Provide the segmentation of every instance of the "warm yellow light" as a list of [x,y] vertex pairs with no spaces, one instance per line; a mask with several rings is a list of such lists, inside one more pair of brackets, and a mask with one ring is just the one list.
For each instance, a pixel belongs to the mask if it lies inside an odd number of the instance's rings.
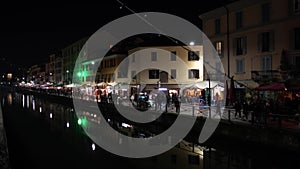
[[12,73],[8,73],[7,76],[8,81],[9,80],[12,79]]

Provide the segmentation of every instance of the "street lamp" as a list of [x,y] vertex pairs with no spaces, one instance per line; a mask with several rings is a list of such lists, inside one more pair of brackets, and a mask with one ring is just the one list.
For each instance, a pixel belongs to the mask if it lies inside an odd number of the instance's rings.
[[227,63],[228,61],[227,65],[228,77],[230,77],[230,58],[229,54],[230,56],[230,50],[229,52],[230,47],[229,44],[230,46],[229,37],[229,11],[227,7],[228,6],[224,6],[224,7],[226,10],[226,15],[227,19],[226,20],[227,24],[226,22],[227,26]]
[[66,81],[68,85],[69,83],[69,70],[66,70]]

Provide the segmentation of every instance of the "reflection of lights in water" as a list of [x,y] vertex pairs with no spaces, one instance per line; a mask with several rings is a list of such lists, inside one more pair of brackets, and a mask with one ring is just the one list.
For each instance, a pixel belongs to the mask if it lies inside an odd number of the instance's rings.
[[69,128],[69,122],[67,122],[66,125],[67,128]]
[[96,148],[94,142],[92,145],[92,149],[94,152],[95,148]]
[[2,102],[2,104],[5,105],[5,101],[3,97]]
[[39,111],[42,112],[42,107],[39,107]]
[[52,113],[50,113],[50,117],[52,120],[53,115],[52,117]]
[[25,106],[25,96],[23,94],[22,97],[23,109]]
[[29,108],[30,104],[29,106],[30,103],[29,96],[27,96],[27,108]]
[[8,93],[7,98],[9,106],[10,105],[12,104],[12,94],[10,93]]
[[79,118],[77,122],[79,126],[80,125],[82,124],[82,120]]
[[35,101],[33,99],[32,103],[33,111],[35,111]]

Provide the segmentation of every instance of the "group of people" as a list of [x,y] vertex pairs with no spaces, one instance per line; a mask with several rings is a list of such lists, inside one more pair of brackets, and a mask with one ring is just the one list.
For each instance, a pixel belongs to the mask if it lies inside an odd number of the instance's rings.
[[[280,109],[276,109],[276,107],[275,103],[273,99],[267,99],[269,100],[259,98],[258,99],[247,101],[246,100],[240,101],[236,101],[234,104],[235,114],[235,118],[239,118],[243,120],[248,120],[252,122],[252,124],[267,124],[267,121],[270,115],[275,113],[275,111],[280,113]],[[249,115],[251,114],[251,119],[249,119]]]
[[[130,98],[130,102],[131,101],[133,105],[138,105],[138,104],[140,100],[148,102],[149,101],[151,102],[151,106],[156,110],[154,111],[167,110],[168,112],[168,108],[174,109],[175,106],[175,112],[178,113],[180,112],[180,105],[181,103],[180,98],[176,93],[166,94],[168,93],[159,92],[159,93],[148,96],[147,94],[138,95],[136,94],[132,94]],[[139,99],[142,98],[144,99]],[[142,96],[144,97],[141,97]]]

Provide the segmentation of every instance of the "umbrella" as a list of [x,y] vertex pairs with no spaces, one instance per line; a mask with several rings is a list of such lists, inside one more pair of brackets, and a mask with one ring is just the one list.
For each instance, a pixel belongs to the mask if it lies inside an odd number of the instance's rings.
[[101,82],[96,85],[103,89],[106,88],[107,84],[106,82]]
[[187,85],[182,85],[181,90],[190,89],[204,89],[209,88],[210,85],[210,88],[213,88],[217,86],[218,84],[219,86],[219,83],[214,81],[208,82],[210,81],[202,81],[200,82],[199,82]]

